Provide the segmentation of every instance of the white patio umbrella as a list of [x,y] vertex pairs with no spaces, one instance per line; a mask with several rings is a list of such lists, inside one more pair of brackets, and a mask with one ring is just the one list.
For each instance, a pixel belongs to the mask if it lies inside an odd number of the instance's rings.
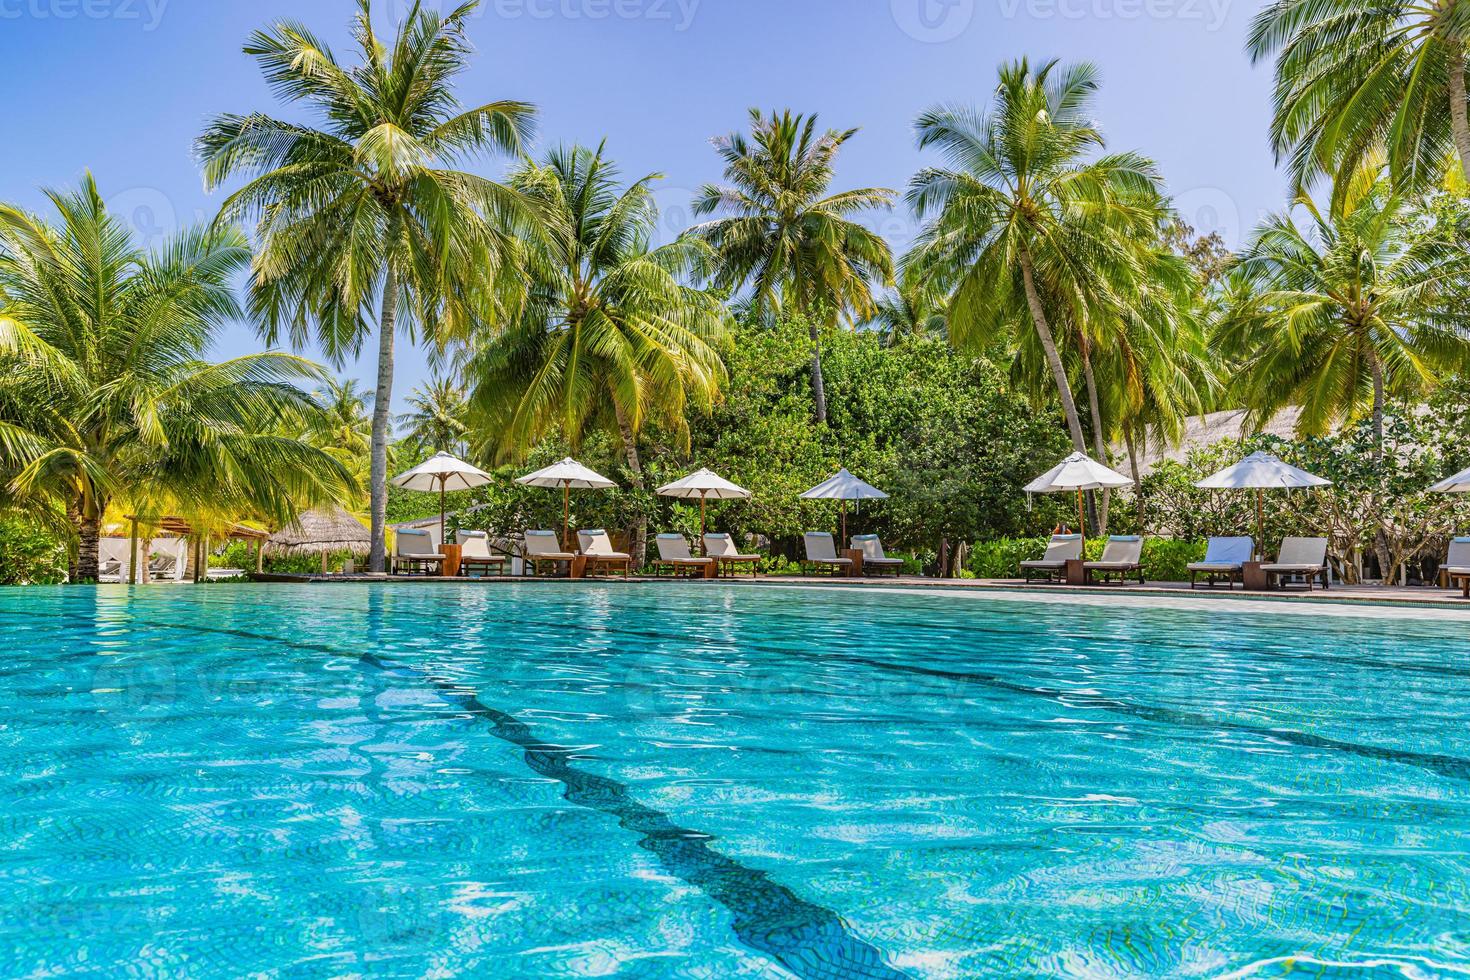
[[1051,493],[1076,491],[1078,504],[1079,529],[1084,541],[1086,532],[1084,498],[1085,491],[1128,486],[1133,483],[1132,479],[1117,472],[1098,462],[1081,452],[1074,452],[1057,465],[1025,486],[1026,493]]
[[660,495],[684,499],[698,498],[700,502],[701,528],[700,545],[703,550],[703,538],[706,526],[706,499],[747,499],[752,495],[749,491],[723,478],[705,467],[677,481],[661,486],[656,492]]
[[846,543],[846,504],[848,500],[887,499],[889,495],[854,476],[845,468],[841,468],[837,474],[800,495],[800,499],[836,499],[841,501],[841,540]]
[[1470,468],[1456,474],[1430,487],[1431,492],[1448,493],[1470,493]]
[[1292,489],[1331,486],[1331,482],[1286,463],[1272,454],[1263,451],[1252,454],[1239,462],[1195,483],[1196,487],[1204,489],[1252,489],[1256,491],[1257,530],[1256,547],[1259,555],[1264,545],[1263,495],[1267,489]]
[[439,491],[441,504],[440,527],[440,541],[444,544],[445,506],[445,490],[460,490],[473,489],[484,485],[494,480],[490,474],[448,453],[441,452],[420,465],[396,477],[391,481],[394,486],[411,490],[426,492]]
[[564,524],[562,540],[562,548],[568,549],[569,525],[569,489],[603,489],[615,487],[615,482],[599,474],[573,459],[566,458],[558,463],[518,478],[515,482],[525,485],[546,488],[562,488],[564,492]]

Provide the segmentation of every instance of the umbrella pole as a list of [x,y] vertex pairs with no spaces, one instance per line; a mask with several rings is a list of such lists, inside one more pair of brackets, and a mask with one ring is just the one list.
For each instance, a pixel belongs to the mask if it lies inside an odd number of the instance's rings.
[[1263,548],[1264,542],[1263,495],[1263,489],[1257,488],[1257,515],[1258,533],[1256,546],[1255,550],[1258,558],[1264,557],[1264,552]]
[[1086,528],[1085,521],[1084,492],[1079,488],[1077,492],[1079,527],[1079,533],[1083,541],[1085,548],[1085,538]]
[[841,520],[841,539],[840,548],[845,549],[848,547],[847,542],[846,519],[846,500],[844,497],[840,502]]
[[441,539],[441,545],[447,543],[445,535],[445,486],[447,477],[441,475],[440,479],[441,485],[440,491],[441,505],[440,535]]
[[562,546],[564,551],[568,548],[569,532],[569,495],[570,483],[564,481],[564,525],[562,541]]
[[706,529],[706,497],[707,491],[702,491],[700,499],[701,501],[701,521],[700,544],[700,553],[703,557],[705,553],[705,548],[704,537]]

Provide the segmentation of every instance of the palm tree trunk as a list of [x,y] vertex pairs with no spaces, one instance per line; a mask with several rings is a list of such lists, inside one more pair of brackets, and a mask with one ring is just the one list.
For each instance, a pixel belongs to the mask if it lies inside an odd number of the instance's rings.
[[1452,134],[1466,180],[1470,182],[1470,122],[1467,118],[1467,102],[1465,56],[1463,44],[1456,42],[1450,44],[1449,56],[1449,83],[1450,115]]
[[1381,460],[1384,448],[1385,383],[1382,363],[1375,352],[1369,352],[1369,362],[1373,384],[1372,421],[1374,440],[1374,448],[1375,460]]
[[394,368],[394,347],[398,298],[398,273],[390,255],[383,289],[378,356],[378,375],[372,422],[370,461],[370,493],[371,537],[369,571],[379,573],[387,571],[386,534],[387,460]]
[[1022,246],[1019,255],[1027,304],[1053,376],[1075,450],[1080,452],[1085,451],[1085,441],[1075,401],[1072,395],[1069,382],[1035,284],[1032,259],[1027,248]]
[[[631,474],[631,479],[634,489],[641,491],[645,489],[645,485],[640,456],[637,447],[636,435],[621,405],[614,404],[614,409],[620,437],[623,444],[626,462]],[[646,558],[647,536],[647,515],[643,512],[640,504],[637,520],[633,529],[633,541],[631,547],[635,568],[641,569]]]
[[75,577],[74,581],[95,582],[99,575],[100,529],[101,524],[100,515],[92,508],[82,507],[79,512],[77,526],[79,541]]
[[[1079,334],[1079,343],[1089,407],[1096,459],[1106,465],[1107,457],[1098,392],[1090,356],[1090,343],[1084,332]],[[1111,491],[1105,488],[1101,494],[1101,501],[1099,505],[1093,492],[1088,493],[1089,518],[1100,535],[1107,535]]]
[[809,334],[813,345],[812,376],[811,384],[815,407],[815,421],[819,423],[825,423],[827,416],[827,406],[824,379],[821,360],[821,348],[820,331],[816,322],[808,317]]
[[1145,533],[1147,529],[1144,497],[1138,460],[1136,443],[1131,427],[1125,427],[1124,433],[1125,443],[1130,465],[1130,474],[1133,480],[1135,496],[1135,504],[1138,520],[1138,529],[1140,534]]

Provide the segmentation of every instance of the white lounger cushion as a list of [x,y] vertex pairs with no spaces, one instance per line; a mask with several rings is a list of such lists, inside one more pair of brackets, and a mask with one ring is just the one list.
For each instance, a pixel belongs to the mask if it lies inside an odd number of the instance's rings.
[[761,556],[753,554],[739,554],[732,537],[728,534],[714,533],[706,533],[703,538],[706,554],[712,557],[729,559],[758,560]]
[[1100,560],[1085,563],[1085,567],[1095,570],[1103,570],[1116,568],[1131,569],[1136,568],[1140,564],[1143,542],[1141,536],[1111,536],[1106,544]]
[[696,557],[691,554],[687,540],[682,534],[674,533],[660,533],[655,540],[661,561],[669,563],[707,565],[715,560],[709,557]]
[[1263,569],[1270,572],[1276,572],[1298,570],[1318,570],[1326,564],[1328,542],[1326,538],[1311,538],[1289,537],[1283,540],[1277,562],[1263,565]]
[[443,561],[445,556],[437,552],[433,545],[433,537],[428,531],[413,529],[402,529],[395,534],[395,557],[426,561]]
[[1066,561],[1082,559],[1083,555],[1083,540],[1081,534],[1052,535],[1043,559],[1021,561],[1022,568],[1064,568]]
[[561,546],[555,532],[550,530],[529,530],[524,533],[524,543],[527,556],[534,559],[559,560],[569,560],[577,556],[562,551]]
[[601,529],[578,531],[578,537],[581,550],[584,555],[601,558],[632,560],[629,554],[616,551],[613,547],[608,533]]

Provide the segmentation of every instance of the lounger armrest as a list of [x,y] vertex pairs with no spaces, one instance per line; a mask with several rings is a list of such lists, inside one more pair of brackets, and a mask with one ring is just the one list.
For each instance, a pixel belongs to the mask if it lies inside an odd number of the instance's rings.
[[1067,562],[1063,560],[1056,560],[1036,559],[1023,561],[1019,564],[1024,568],[1064,568]]

